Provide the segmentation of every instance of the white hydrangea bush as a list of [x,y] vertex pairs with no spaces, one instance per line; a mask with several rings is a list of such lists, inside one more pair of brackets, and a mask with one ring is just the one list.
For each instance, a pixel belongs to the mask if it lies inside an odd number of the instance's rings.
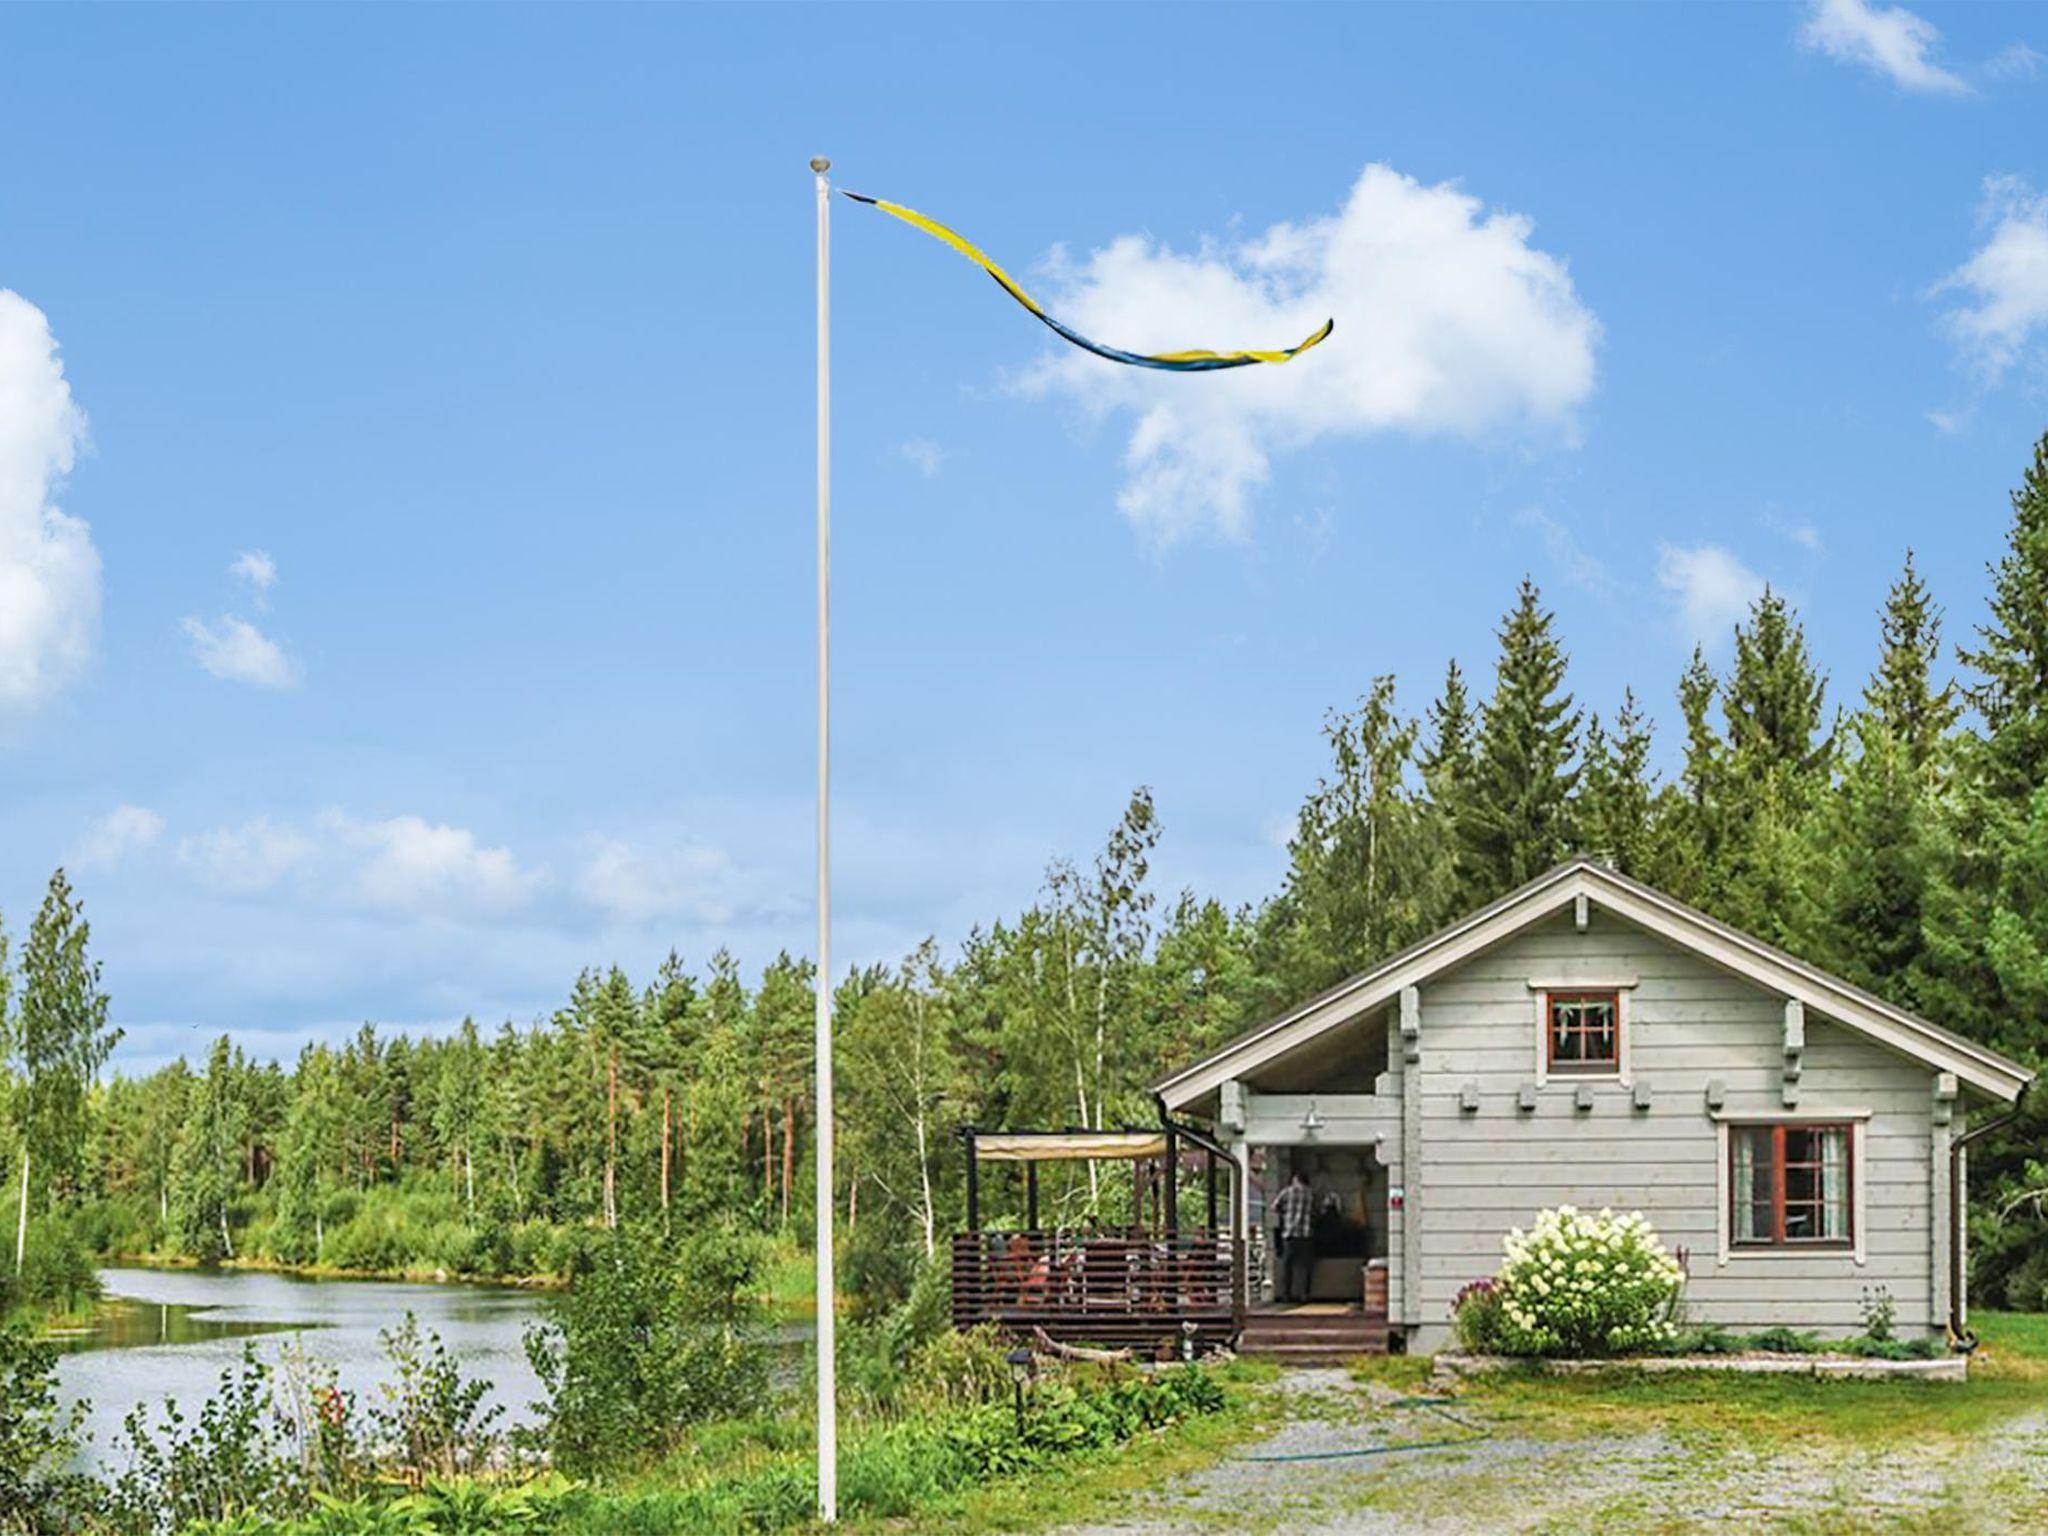
[[1510,1354],[1580,1357],[1633,1353],[1654,1348],[1676,1335],[1675,1315],[1684,1272],[1639,1211],[1619,1214],[1604,1208],[1597,1215],[1562,1206],[1539,1213],[1528,1230],[1515,1229],[1504,1241],[1505,1260],[1499,1276],[1501,1346]]

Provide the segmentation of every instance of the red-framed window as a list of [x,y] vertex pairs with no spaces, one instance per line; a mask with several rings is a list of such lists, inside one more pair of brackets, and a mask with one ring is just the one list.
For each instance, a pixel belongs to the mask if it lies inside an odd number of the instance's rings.
[[1854,1137],[1850,1125],[1837,1123],[1773,1123],[1730,1126],[1730,1233],[1732,1246],[1740,1248],[1851,1248],[1854,1240]]
[[1620,1069],[1621,1021],[1619,994],[1614,991],[1555,991],[1545,995],[1546,1059],[1549,1072],[1557,1075],[1618,1073]]

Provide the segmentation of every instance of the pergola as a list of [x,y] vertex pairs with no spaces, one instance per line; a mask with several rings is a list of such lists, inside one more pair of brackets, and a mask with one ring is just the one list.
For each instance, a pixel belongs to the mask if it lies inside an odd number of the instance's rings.
[[[1226,1342],[1237,1333],[1244,1307],[1244,1246],[1233,1226],[1218,1227],[1221,1168],[1238,1169],[1229,1152],[1197,1128],[1176,1123],[1164,1114],[1157,1128],[986,1131],[967,1126],[960,1133],[967,1160],[967,1229],[953,1243],[954,1317],[960,1327],[991,1323],[1008,1330],[1065,1342],[1158,1348],[1202,1342]],[[1131,1224],[1127,1228],[1047,1229],[1040,1226],[1039,1170],[1042,1164],[1123,1161],[1133,1164]],[[981,1178],[983,1164],[1015,1164],[1023,1171],[1025,1209],[1023,1229],[988,1232],[982,1227]],[[1201,1229],[1183,1230],[1180,1220],[1181,1164],[1188,1148],[1202,1152],[1206,1221]],[[1146,1220],[1148,1186],[1155,1219]]]

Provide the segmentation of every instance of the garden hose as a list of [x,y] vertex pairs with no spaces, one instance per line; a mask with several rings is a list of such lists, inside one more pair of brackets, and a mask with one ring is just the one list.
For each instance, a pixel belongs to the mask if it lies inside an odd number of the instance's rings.
[[1449,1411],[1444,1405],[1457,1400],[1449,1397],[1415,1396],[1395,1399],[1386,1406],[1394,1408],[1421,1408],[1469,1432],[1460,1437],[1342,1449],[1331,1451],[1240,1456],[1233,1459],[1247,1463],[1297,1463],[1362,1458],[1402,1452],[1467,1445],[1491,1437],[1491,1432]]

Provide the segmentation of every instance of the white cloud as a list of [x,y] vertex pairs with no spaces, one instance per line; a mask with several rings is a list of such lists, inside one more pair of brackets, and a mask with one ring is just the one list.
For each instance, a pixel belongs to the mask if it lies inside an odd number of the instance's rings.
[[273,822],[268,815],[180,840],[178,860],[206,887],[233,896],[271,891],[289,876],[300,895],[314,902],[416,915],[455,917],[502,913],[523,906],[545,880],[545,871],[523,867],[507,848],[484,845],[472,831],[407,814],[386,819],[359,818],[331,808],[304,826]]
[[1995,384],[2024,357],[2037,337],[2048,334],[2048,195],[2037,194],[2021,177],[2001,176],[1987,178],[1978,219],[1987,232],[1984,244],[1966,262],[1936,285],[1934,293],[1962,292],[1969,298],[1942,318],[1943,329],[1959,347],[1965,359],[1987,383]]
[[1928,94],[1970,94],[1971,88],[1963,78],[1933,61],[1940,33],[1929,21],[1902,7],[1873,6],[1866,0],[1816,0],[1800,33],[1802,44],[1839,61],[1859,65],[1887,77],[1904,90]]
[[267,816],[260,816],[238,827],[220,828],[180,840],[178,860],[193,871],[206,886],[228,893],[249,894],[270,889],[286,874],[305,863],[316,852],[312,839],[291,827],[274,825]]
[[260,550],[242,551],[228,568],[231,574],[248,583],[261,598],[277,581],[277,572],[274,560],[267,552]]
[[85,522],[62,512],[50,501],[56,485],[71,468],[87,434],[84,415],[74,403],[47,319],[41,311],[11,290],[0,289],[0,706],[35,707],[75,678],[91,658],[99,622],[101,562]]
[[1659,584],[1674,596],[1679,625],[1688,639],[1712,645],[1727,637],[1765,587],[1764,579],[1748,568],[1730,551],[1710,543],[1688,548],[1660,544],[1657,573]]
[[1570,529],[1538,508],[1525,508],[1515,516],[1518,524],[1536,531],[1541,537],[1547,552],[1562,578],[1571,584],[1592,591],[1606,590],[1611,584],[1605,564],[1582,547]]
[[928,439],[912,438],[899,445],[899,454],[916,468],[923,477],[929,479],[937,477],[943,467],[944,453],[938,444]]
[[1055,252],[1052,310],[1084,333],[1136,351],[1293,345],[1331,317],[1337,330],[1321,347],[1288,364],[1189,377],[1119,366],[1064,347],[1025,376],[1026,392],[1063,394],[1094,415],[1127,415],[1132,422],[1118,507],[1156,545],[1203,533],[1236,540],[1249,530],[1248,496],[1268,477],[1271,458],[1323,438],[1397,432],[1495,441],[1505,428],[1532,427],[1570,435],[1575,412],[1594,388],[1599,321],[1577,296],[1564,261],[1533,247],[1527,217],[1486,207],[1453,185],[1426,186],[1381,164],[1366,167],[1337,213],[1183,254],[1138,234],[1119,237],[1074,268]]
[[688,916],[706,924],[730,922],[735,908],[735,867],[723,850],[694,844],[649,851],[612,838],[599,838],[575,879],[577,895],[619,921],[638,923],[661,917]]
[[225,614],[213,625],[191,615],[180,621],[197,663],[214,677],[271,689],[290,689],[300,682],[300,671],[295,661],[273,640],[245,620]]
[[131,854],[146,849],[156,843],[164,831],[165,821],[157,812],[144,807],[124,803],[93,823],[72,850],[69,861],[74,869],[114,866]]
[[1825,540],[1818,527],[1809,521],[1799,520],[1788,520],[1774,511],[1767,511],[1763,517],[1764,524],[1774,532],[1811,553],[1817,555],[1825,553]]
[[2002,80],[2030,80],[2037,77],[2044,61],[2043,55],[2022,41],[2014,41],[1983,65],[1983,72],[1990,78]]
[[521,867],[507,848],[481,845],[474,832],[408,815],[382,820],[355,820],[335,811],[320,817],[321,826],[361,859],[352,879],[356,896],[371,906],[430,915],[507,911],[525,904],[543,878],[541,872]]
[[1973,408],[1950,410],[1936,408],[1925,412],[1926,419],[1942,433],[1948,436],[1957,436],[1967,430],[1973,417]]

